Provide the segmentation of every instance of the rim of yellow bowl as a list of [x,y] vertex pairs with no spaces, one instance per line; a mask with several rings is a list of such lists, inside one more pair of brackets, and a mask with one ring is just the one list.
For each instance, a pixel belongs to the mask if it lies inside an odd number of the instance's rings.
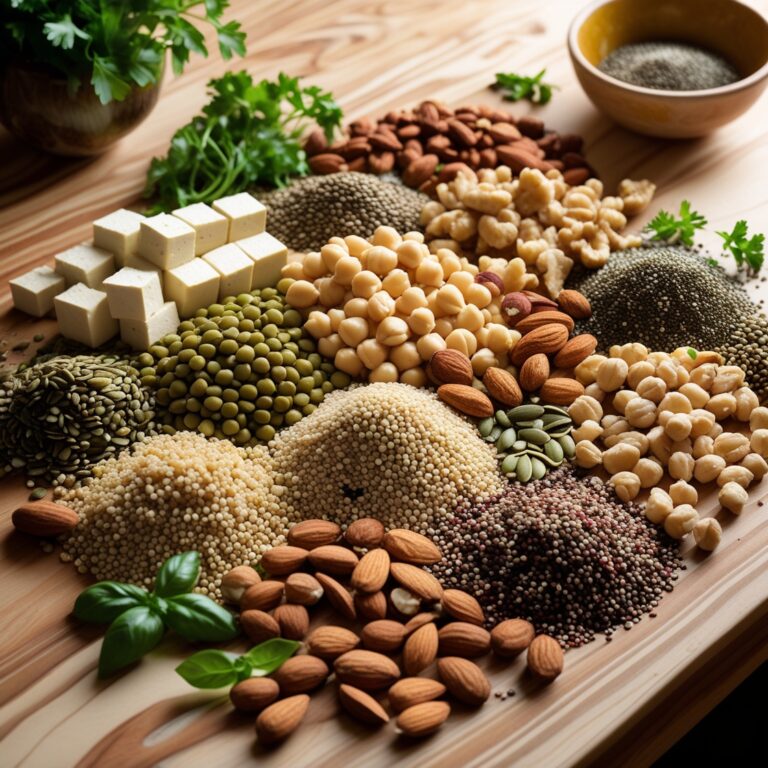
[[[597,9],[616,0],[594,0],[574,17],[569,26],[568,35],[568,45],[570,54],[585,68],[608,85],[642,95],[680,99],[704,98],[737,92],[748,88],[768,76],[768,58],[759,69],[746,77],[729,84],[708,89],[686,90],[675,90],[648,88],[632,84],[606,74],[586,58],[578,45],[577,36],[585,20]],[[768,27],[768,20],[751,5],[735,0],[729,0],[732,4],[741,6],[752,12]]]

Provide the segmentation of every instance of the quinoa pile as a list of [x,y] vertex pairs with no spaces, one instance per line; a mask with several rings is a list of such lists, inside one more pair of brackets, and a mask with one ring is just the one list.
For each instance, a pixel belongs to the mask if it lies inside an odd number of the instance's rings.
[[284,517],[321,517],[345,525],[361,517],[376,517],[387,527],[407,527],[426,534],[463,498],[487,498],[500,492],[503,486],[493,449],[481,439],[472,424],[441,403],[433,393],[398,383],[376,383],[331,393],[311,417],[280,433],[270,445]]
[[510,484],[502,494],[484,503],[461,502],[453,513],[439,519],[435,539],[445,558],[432,569],[446,587],[455,587],[473,594],[481,603],[491,626],[506,618],[522,617],[532,622],[538,631],[550,634],[567,647],[577,647],[594,639],[595,633],[604,632],[608,636],[620,625],[628,629],[656,606],[665,591],[671,591],[681,564],[677,543],[646,519],[638,506],[619,502],[611,490],[596,477],[579,478],[572,468],[561,468],[528,485]]

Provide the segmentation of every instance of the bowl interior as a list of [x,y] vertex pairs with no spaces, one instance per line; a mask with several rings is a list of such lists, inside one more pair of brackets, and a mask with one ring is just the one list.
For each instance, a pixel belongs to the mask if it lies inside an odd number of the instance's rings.
[[744,79],[768,63],[768,24],[762,16],[750,8],[732,0],[612,0],[597,8],[585,18],[577,34],[577,43],[583,56],[595,67],[613,50],[625,44],[661,40],[691,43],[719,53],[735,67]]

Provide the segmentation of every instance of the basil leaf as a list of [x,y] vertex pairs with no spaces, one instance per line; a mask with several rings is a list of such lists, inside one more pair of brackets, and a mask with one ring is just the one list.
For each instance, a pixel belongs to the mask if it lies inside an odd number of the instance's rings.
[[111,581],[102,581],[86,589],[77,597],[73,610],[73,615],[83,621],[97,623],[110,623],[123,613],[129,609],[146,603],[148,599],[148,592],[134,585]]
[[216,603],[211,599],[202,595],[191,593],[168,599],[165,620],[168,626],[188,641],[221,642],[230,640],[237,636],[239,631],[233,615],[227,610]]
[[288,640],[280,638],[272,638],[250,649],[243,657],[252,667],[252,675],[261,676],[267,675],[279,668],[282,664],[296,652],[301,645],[298,641]]
[[204,689],[213,689],[231,685],[238,681],[238,674],[235,667],[238,657],[234,654],[211,649],[201,651],[192,655],[176,667],[176,672],[192,686]]
[[155,583],[155,593],[162,597],[172,597],[190,592],[196,585],[199,577],[200,567],[200,554],[194,550],[172,556],[163,564],[158,572]]
[[126,611],[113,621],[106,633],[102,644],[99,661],[99,677],[106,677],[138,660],[158,644],[164,635],[163,621],[146,606],[137,606]]
[[253,674],[253,670],[251,665],[245,656],[240,656],[235,660],[234,665],[237,678],[237,682],[250,678]]

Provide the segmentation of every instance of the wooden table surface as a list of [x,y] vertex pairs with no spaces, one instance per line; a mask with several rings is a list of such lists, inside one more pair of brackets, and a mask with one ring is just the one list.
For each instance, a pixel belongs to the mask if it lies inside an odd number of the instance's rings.
[[[705,557],[685,545],[686,570],[673,593],[663,599],[656,618],[567,654],[566,671],[551,687],[536,686],[522,673],[523,661],[490,669],[494,690],[516,690],[505,702],[493,697],[480,712],[458,710],[439,734],[416,745],[396,739],[391,726],[373,734],[338,716],[331,689],[314,695],[304,726],[283,746],[268,753],[254,745],[252,718],[238,717],[219,694],[191,690],[172,669],[190,651],[167,641],[131,672],[105,682],[95,679],[101,631],[68,619],[74,597],[87,581],[37,544],[11,531],[10,514],[28,493],[16,477],[0,484],[0,767],[53,768],[68,766],[229,766],[257,763],[270,766],[471,766],[648,765],[768,656],[768,527],[760,499],[766,497],[767,480],[751,492],[751,502],[739,518],[720,512],[725,538],[716,553]],[[333,90],[350,119],[435,97],[455,104],[499,101],[486,87],[498,70],[534,73],[546,65],[549,79],[560,86],[549,106],[537,110],[550,127],[586,135],[588,155],[611,190],[623,176],[649,177],[660,186],[654,206],[673,210],[684,197],[709,218],[711,230],[725,228],[743,216],[759,231],[768,228],[768,190],[763,173],[768,164],[768,98],[711,138],[688,142],[660,142],[632,135],[601,118],[579,88],[568,61],[564,35],[576,3],[532,0],[433,3],[422,0],[262,2],[235,0],[233,12],[249,32],[247,67],[255,76],[274,76],[281,69]],[[92,220],[120,206],[137,203],[150,156],[163,152],[172,133],[204,104],[205,81],[224,72],[224,64],[216,54],[206,61],[195,58],[182,78],[166,80],[160,104],[140,128],[100,159],[74,161],[46,157],[0,132],[0,337],[13,343],[56,328],[52,321],[34,322],[10,309],[7,280],[88,237]],[[717,511],[711,490],[702,496],[701,513]],[[751,289],[768,299],[759,283]],[[754,3],[765,14],[768,1]],[[702,242],[715,246],[711,233]]]

